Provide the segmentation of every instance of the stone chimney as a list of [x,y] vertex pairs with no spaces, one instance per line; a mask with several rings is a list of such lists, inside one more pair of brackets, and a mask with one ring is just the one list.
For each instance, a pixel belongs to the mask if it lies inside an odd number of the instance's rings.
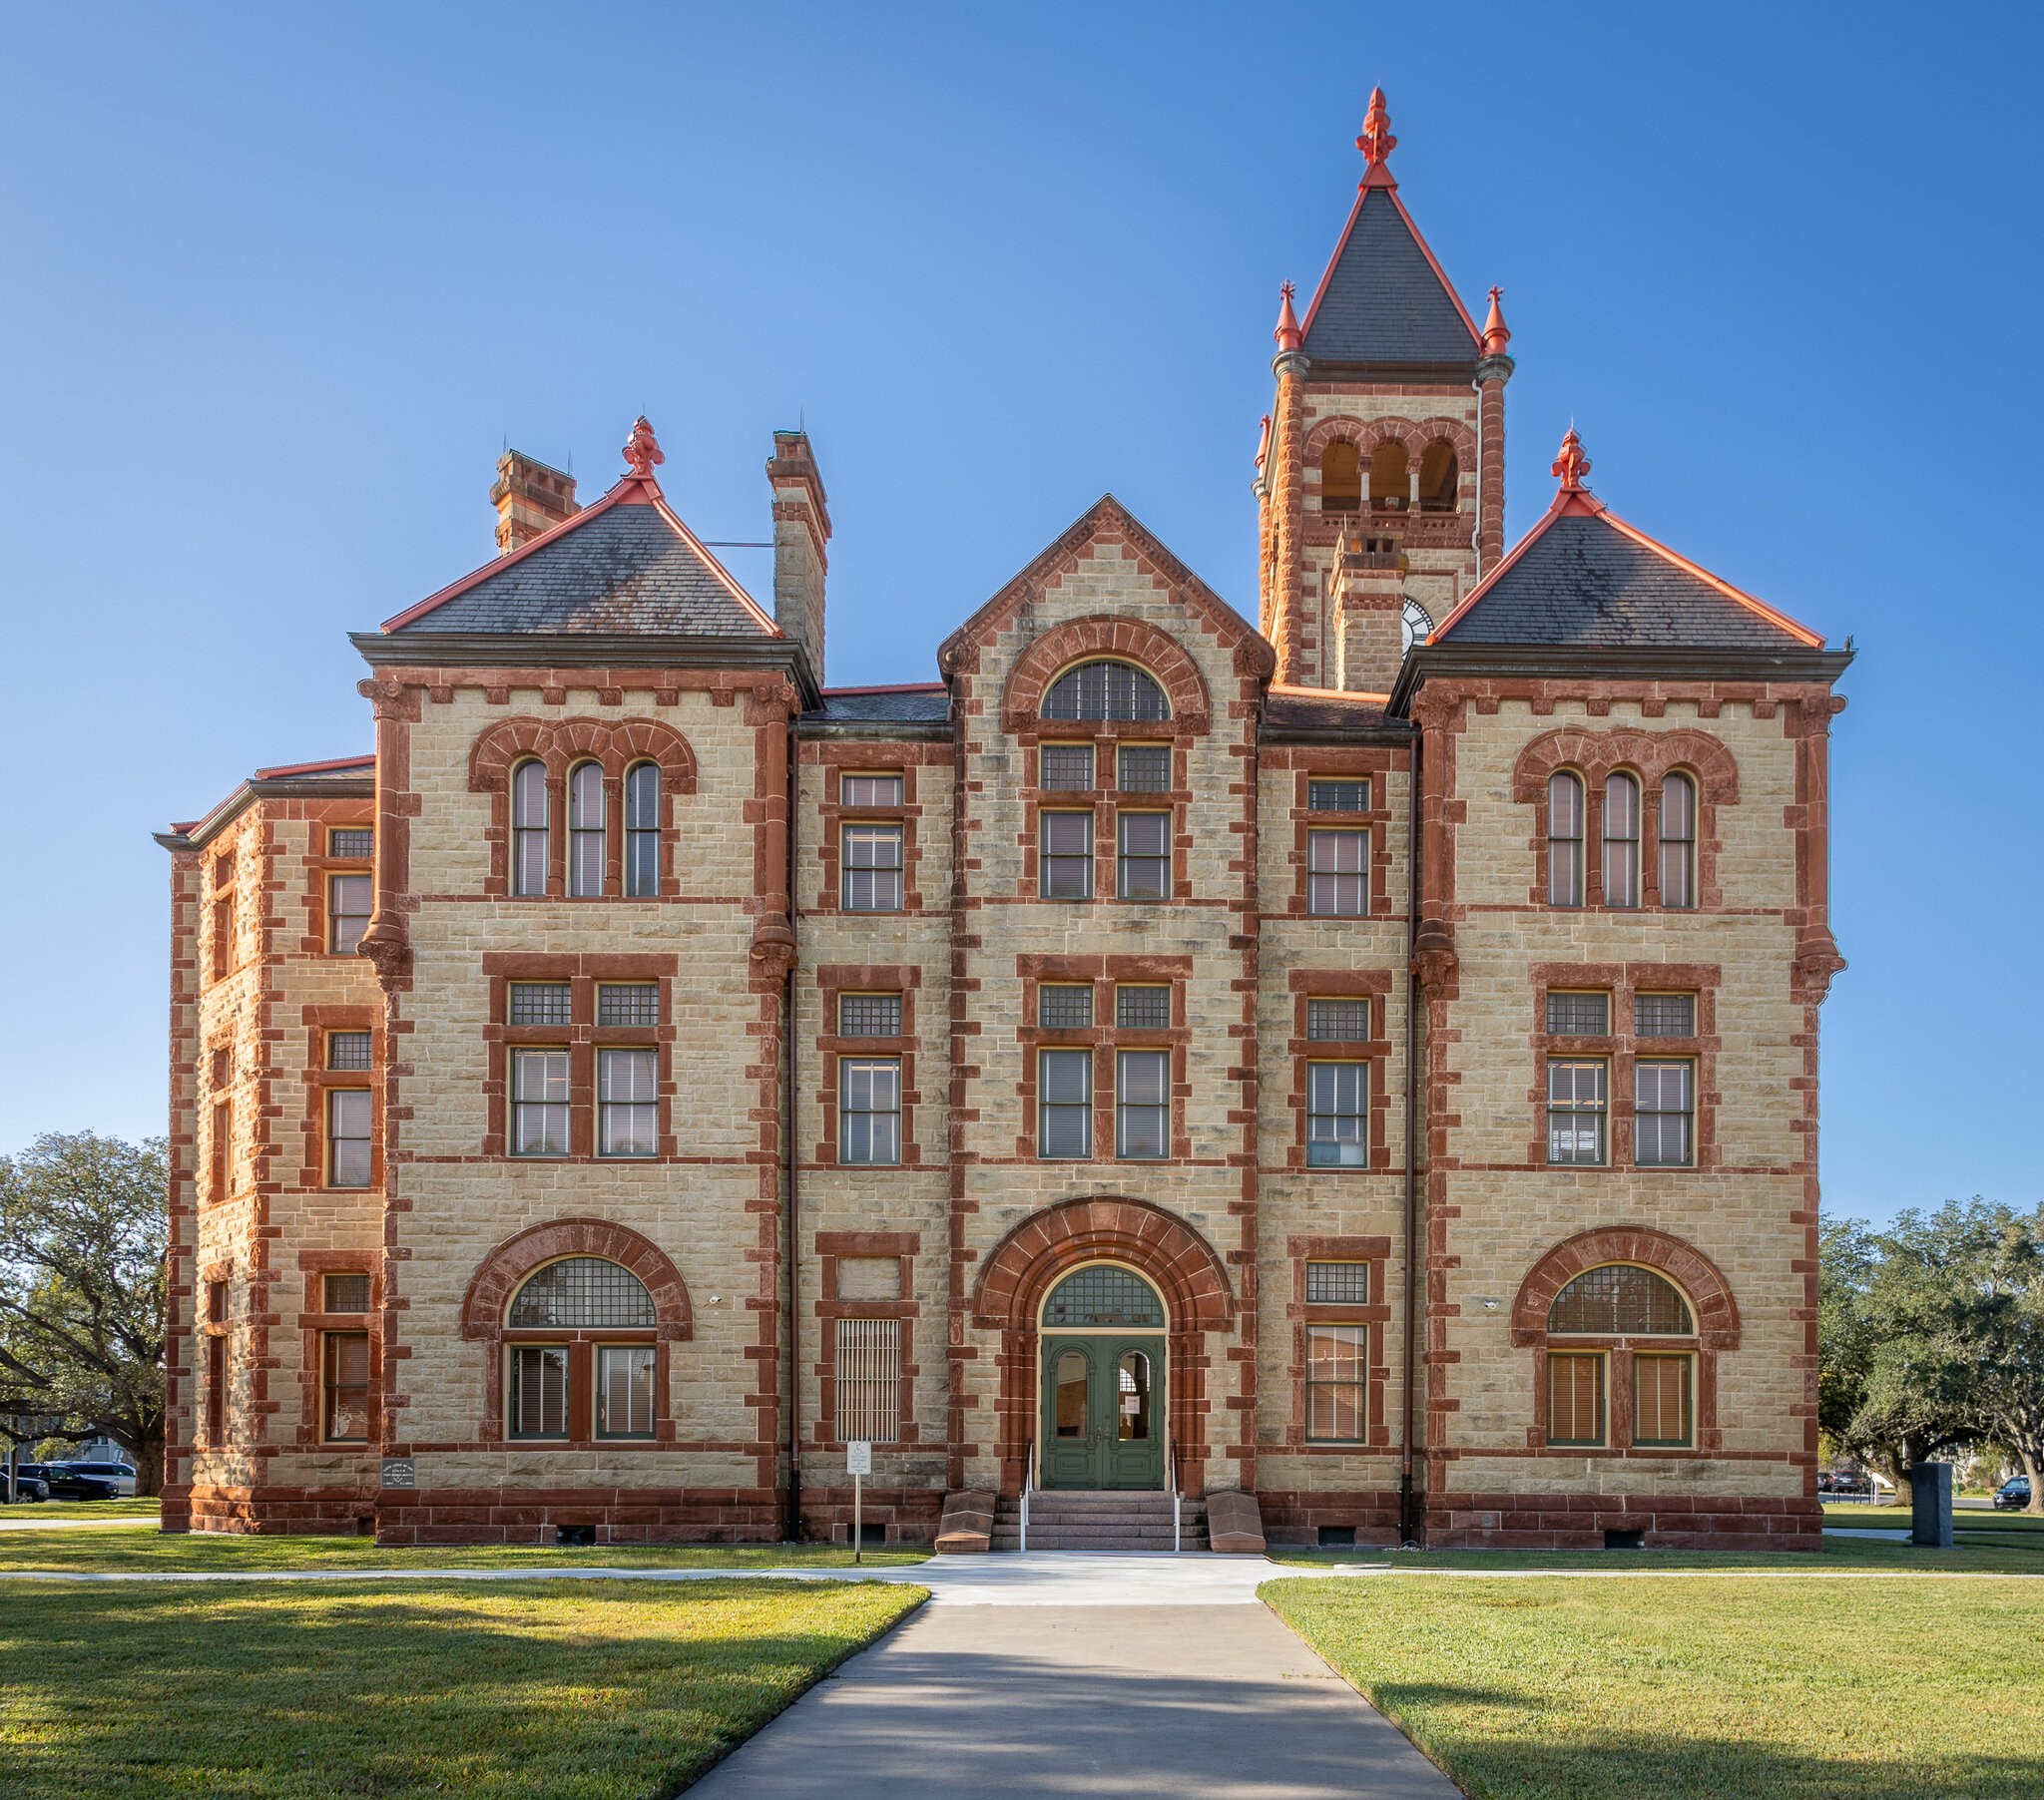
[[1325,684],[1351,691],[1388,693],[1398,675],[1402,659],[1401,633],[1404,599],[1405,559],[1392,540],[1346,530],[1342,532],[1331,587],[1336,660],[1335,679]]
[[489,493],[499,515],[495,538],[501,555],[507,555],[578,513],[575,478],[512,448],[497,460],[498,477]]
[[807,436],[802,431],[775,431],[773,456],[766,466],[772,490],[774,562],[773,586],[775,623],[804,648],[814,679],[820,687],[824,680],[826,547],[831,532],[823,487]]

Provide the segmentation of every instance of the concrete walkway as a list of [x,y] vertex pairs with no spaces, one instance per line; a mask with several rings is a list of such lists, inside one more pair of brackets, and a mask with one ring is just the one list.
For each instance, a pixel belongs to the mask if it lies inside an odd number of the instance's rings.
[[[1043,1600],[1050,1583],[1009,1585],[999,1599],[971,1599],[952,1586],[875,1647],[853,1658],[687,1791],[690,1800],[1454,1800],[1459,1791],[1264,1606],[1175,1597],[1162,1604],[1131,1604],[1106,1596],[1122,1583],[1112,1577],[1082,1604]],[[1274,1573],[1262,1559],[1232,1559],[1253,1581]],[[1124,1560],[1089,1556],[1075,1561],[1098,1565]]]

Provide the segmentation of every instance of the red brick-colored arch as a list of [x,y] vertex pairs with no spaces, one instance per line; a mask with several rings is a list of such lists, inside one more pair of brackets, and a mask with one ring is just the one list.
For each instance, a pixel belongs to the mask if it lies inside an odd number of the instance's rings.
[[1347,415],[1335,415],[1321,420],[1305,439],[1305,452],[1311,467],[1316,470],[1327,445],[1338,439],[1355,444],[1366,472],[1370,454],[1382,441],[1400,442],[1415,468],[1430,443],[1445,440],[1454,450],[1461,470],[1474,470],[1477,458],[1477,439],[1468,426],[1458,420],[1436,417],[1414,420],[1389,415],[1367,421]]
[[1020,731],[1034,725],[1039,716],[1044,693],[1058,675],[1076,662],[1105,656],[1139,664],[1164,687],[1172,709],[1171,728],[1176,732],[1204,733],[1209,727],[1211,706],[1206,684],[1196,662],[1176,640],[1142,621],[1108,616],[1091,616],[1063,623],[1036,640],[1017,659],[1010,672],[1003,696],[1003,714],[1009,731]]
[[510,1298],[530,1275],[545,1264],[570,1256],[591,1256],[617,1263],[637,1277],[648,1290],[656,1310],[656,1335],[661,1342],[687,1340],[693,1335],[692,1308],[686,1284],[671,1260],[649,1240],[626,1226],[594,1218],[566,1218],[533,1226],[504,1241],[484,1257],[469,1285],[461,1308],[462,1335],[468,1338],[490,1338],[501,1332]]
[[1687,1294],[1696,1312],[1699,1343],[1707,1350],[1737,1350],[1741,1332],[1740,1314],[1729,1284],[1714,1262],[1693,1245],[1670,1234],[1645,1227],[1614,1227],[1590,1230],[1567,1239],[1540,1258],[1526,1276],[1514,1302],[1511,1318],[1511,1341],[1522,1348],[1545,1345],[1549,1312],[1556,1297],[1572,1278],[1592,1268],[1613,1263],[1642,1265],[1667,1276]]
[[1043,1296],[1064,1274],[1083,1263],[1105,1259],[1124,1261],[1152,1280],[1165,1297],[1173,1330],[1223,1330],[1232,1323],[1233,1303],[1223,1263],[1206,1239],[1177,1217],[1149,1203],[1125,1198],[1100,1197],[1066,1202],[1037,1213],[1015,1228],[988,1258],[975,1288],[974,1321],[983,1328],[1034,1327]]

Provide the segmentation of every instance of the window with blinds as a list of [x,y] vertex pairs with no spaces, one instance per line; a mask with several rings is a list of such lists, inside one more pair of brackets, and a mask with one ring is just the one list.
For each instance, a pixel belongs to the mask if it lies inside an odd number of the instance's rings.
[[1548,1358],[1549,1398],[1548,1443],[1555,1446],[1598,1446],[1604,1443],[1605,1358],[1595,1353],[1551,1353]]
[[1635,1354],[1634,1363],[1635,1415],[1633,1438],[1636,1445],[1655,1447],[1687,1447],[1693,1442],[1692,1409],[1693,1359],[1687,1355]]
[[900,1435],[900,1365],[899,1320],[838,1319],[835,1366],[836,1434],[840,1441],[896,1442]]

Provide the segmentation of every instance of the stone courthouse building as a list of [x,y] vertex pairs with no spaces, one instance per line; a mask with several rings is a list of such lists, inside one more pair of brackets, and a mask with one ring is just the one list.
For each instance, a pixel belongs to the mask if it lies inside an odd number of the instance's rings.
[[1508,337],[1495,288],[1479,326],[1400,200],[1380,95],[1372,98],[1355,203],[1303,315],[1285,288],[1257,475],[1262,585],[1254,624],[1111,497],[1089,508],[936,647],[937,681],[876,689],[826,685],[826,490],[804,434],[773,434],[771,597],[749,596],[664,497],[645,420],[602,497],[516,451],[499,462],[497,558],[355,639],[376,723],[373,756],[260,769],[208,814],[163,835],[173,866],[172,1529],[372,1532],[389,1543],[843,1539],[852,1513],[847,1444],[872,1445],[863,1519],[884,1542],[1063,1545],[1324,1543],[1814,1547],[1818,1008],[1840,962],[1827,923],[1827,732],[1848,655],[1611,512],[1571,431],[1546,516],[1511,550],[1503,542]]

